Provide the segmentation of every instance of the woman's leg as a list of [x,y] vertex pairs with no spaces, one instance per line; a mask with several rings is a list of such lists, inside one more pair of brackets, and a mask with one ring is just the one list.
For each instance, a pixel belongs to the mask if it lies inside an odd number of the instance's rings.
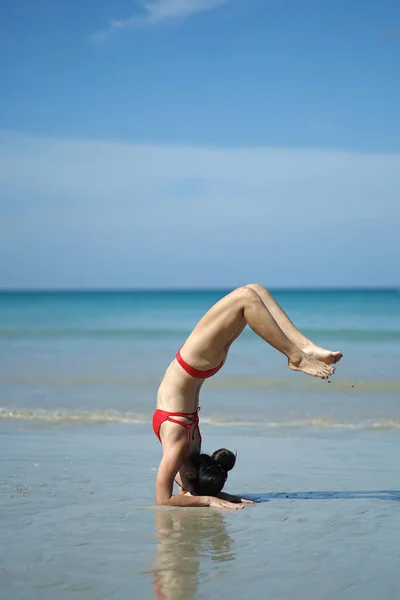
[[243,328],[247,324],[264,340],[288,358],[289,366],[292,370],[302,371],[309,375],[325,379],[334,373],[334,368],[313,357],[309,356],[297,347],[281,329],[256,291],[247,286],[245,286],[236,290],[218,302],[208,311],[195,328],[182,349],[183,358],[197,368],[208,368],[198,360],[205,357],[211,366],[218,364],[220,358],[217,354],[230,343]]
[[309,375],[326,379],[334,373],[334,368],[313,357],[308,356],[295,344],[286,335],[279,326],[270,312],[256,292],[252,290],[259,300],[252,298],[248,298],[244,307],[243,313],[247,323],[259,336],[279,351],[287,356],[289,367],[293,370],[298,371],[302,371]]
[[337,362],[341,359],[342,355],[339,351],[333,352],[320,347],[316,345],[303,335],[295,326],[283,310],[272,296],[264,287],[259,284],[250,284],[246,286],[254,290],[259,296],[281,329],[292,342],[306,354],[324,362],[327,364],[332,364]]

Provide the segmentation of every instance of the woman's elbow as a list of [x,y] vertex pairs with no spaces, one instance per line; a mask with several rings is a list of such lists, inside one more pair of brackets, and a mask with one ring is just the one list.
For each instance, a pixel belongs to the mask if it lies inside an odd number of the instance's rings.
[[160,495],[162,496],[156,496],[156,505],[159,506],[166,506],[170,505],[171,496],[166,496]]

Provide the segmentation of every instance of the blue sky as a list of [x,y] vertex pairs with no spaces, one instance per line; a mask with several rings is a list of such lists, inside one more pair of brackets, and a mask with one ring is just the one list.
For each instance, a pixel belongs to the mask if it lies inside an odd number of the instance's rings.
[[228,287],[255,280],[273,286],[399,286],[400,226],[400,6],[397,0],[367,1],[219,0],[174,0],[69,2],[15,0],[0,6],[0,288],[137,287]]

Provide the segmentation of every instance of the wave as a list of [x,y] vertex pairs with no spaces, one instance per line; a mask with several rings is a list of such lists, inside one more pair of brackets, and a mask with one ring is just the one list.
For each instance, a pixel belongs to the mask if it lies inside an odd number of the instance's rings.
[[[13,339],[53,339],[76,338],[129,340],[164,339],[178,338],[183,341],[190,333],[190,329],[160,328],[121,328],[115,329],[101,328],[97,329],[91,328],[43,328],[2,328],[0,332],[0,338]],[[305,334],[311,338],[327,338],[333,341],[369,342],[395,342],[400,341],[400,331],[384,329],[305,329]],[[246,337],[255,336],[251,331],[245,331],[242,335]]]
[[[156,390],[160,383],[160,377],[137,378],[133,377],[117,377],[96,375],[92,376],[80,376],[58,377],[52,376],[6,375],[0,374],[0,383],[11,385],[21,385],[38,386],[47,388],[70,388],[84,386],[103,386],[119,388],[152,388]],[[285,378],[278,379],[266,378],[225,376],[207,381],[207,390],[249,390],[266,389],[278,391],[312,392],[321,393],[320,382],[312,378],[297,379]],[[331,385],[324,385],[324,393],[336,393],[340,392],[393,393],[400,392],[400,380],[360,380],[356,379],[348,380],[333,380]]]
[[[141,424],[146,424],[150,426],[151,415],[147,415],[121,411],[69,411],[61,409],[57,410],[37,409],[20,409],[0,408],[0,420],[41,421],[55,423],[75,423],[98,424],[117,423],[134,425]],[[221,417],[202,418],[201,423],[208,426],[221,427],[256,428],[260,430],[313,428],[324,429],[400,429],[400,420],[383,418],[378,420],[367,420],[356,422],[349,422],[317,417],[293,420],[271,421],[266,420],[248,421],[234,418]]]
[[141,424],[148,423],[150,418],[143,415],[137,415],[133,413],[120,411],[78,411],[35,409],[14,409],[0,408],[0,420],[16,420],[39,421],[61,422],[104,423],[118,423]]
[[153,328],[127,328],[115,329],[101,328],[97,329],[91,328],[68,328],[44,329],[28,328],[24,329],[14,328],[9,328],[5,329],[0,329],[0,338],[28,338],[89,338],[102,338],[131,339],[166,338],[174,336],[186,337],[190,331],[184,330],[161,328],[157,329]]

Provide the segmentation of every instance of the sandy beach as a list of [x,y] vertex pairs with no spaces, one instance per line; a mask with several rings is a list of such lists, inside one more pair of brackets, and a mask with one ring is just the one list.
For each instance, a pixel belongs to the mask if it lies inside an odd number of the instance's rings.
[[0,505],[2,540],[0,587],[3,600],[71,598],[103,599],[136,598],[200,599],[269,597],[291,599],[399,598],[400,589],[398,532],[400,527],[398,472],[399,431],[304,431],[293,434],[255,435],[251,432],[203,427],[208,450],[221,443],[238,451],[237,466],[228,478],[227,491],[249,495],[260,503],[237,512],[222,512],[212,509],[155,509],[154,504],[154,477],[161,449],[146,425],[67,426],[13,421],[1,423],[2,455]]

